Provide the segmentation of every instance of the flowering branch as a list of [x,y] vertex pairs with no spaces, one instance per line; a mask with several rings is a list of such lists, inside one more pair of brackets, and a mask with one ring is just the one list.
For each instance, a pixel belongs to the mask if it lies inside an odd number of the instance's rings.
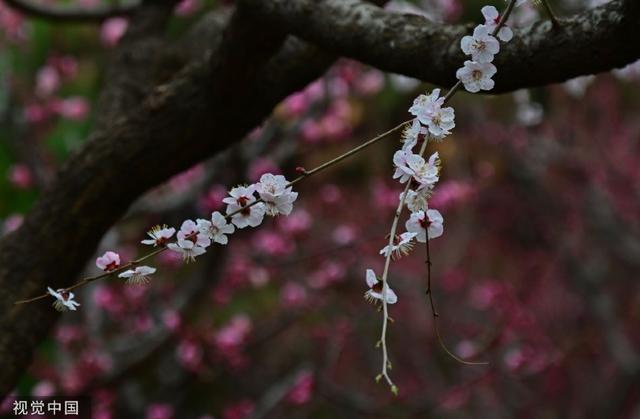
[[[403,147],[394,154],[393,160],[395,167],[394,179],[406,184],[399,198],[398,206],[394,216],[387,246],[379,252],[386,257],[381,279],[377,278],[371,269],[366,270],[366,282],[370,288],[364,295],[371,301],[381,300],[383,315],[381,337],[378,343],[382,348],[382,370],[375,380],[380,381],[383,377],[396,396],[399,391],[387,372],[391,367],[386,340],[389,319],[388,304],[395,304],[398,298],[389,285],[388,277],[391,260],[402,257],[412,249],[414,240],[425,243],[427,255],[427,292],[434,320],[434,330],[440,345],[447,354],[459,362],[470,365],[482,364],[465,361],[453,354],[445,345],[440,334],[437,320],[438,316],[431,288],[431,262],[429,240],[443,235],[443,219],[441,213],[428,207],[428,200],[439,178],[440,164],[438,153],[434,153],[427,162],[424,156],[429,139],[442,140],[455,128],[453,107],[444,107],[462,86],[468,91],[473,93],[483,90],[492,90],[495,84],[492,77],[498,71],[491,62],[500,49],[500,40],[507,42],[513,38],[513,31],[504,25],[518,0],[511,0],[501,17],[493,5],[481,8],[486,23],[476,26],[472,36],[464,36],[460,42],[461,50],[472,57],[455,73],[458,81],[444,97],[440,97],[440,90],[436,89],[428,95],[421,95],[416,98],[408,111],[416,117],[412,122],[412,126],[403,132]],[[408,231],[400,236],[396,234],[400,218],[405,205],[413,212],[405,225]],[[422,137],[424,142],[416,155],[411,151]],[[416,190],[410,188],[415,184]]]
[[[285,188],[289,188],[306,178],[318,173],[367,148],[406,126],[411,121],[405,121],[352,149],[310,170],[302,169],[302,174],[290,182],[286,183]],[[121,274],[128,269],[133,268],[139,265],[143,262],[169,249],[166,242],[167,237],[162,235],[158,238],[163,239],[156,243],[160,248],[149,253],[135,260],[129,262],[123,265],[119,265],[119,256],[114,268],[109,270],[102,274],[85,278],[73,285],[63,289],[59,289],[57,293],[63,295],[92,282],[110,277],[116,274]],[[266,203],[264,199],[260,197],[247,204],[229,212],[223,216],[225,221],[231,220],[237,215],[252,208],[257,205]],[[51,296],[52,294],[48,292],[32,298],[18,301],[13,304],[23,304],[37,301]],[[192,239],[199,234],[194,232],[190,234],[186,234],[184,238],[188,240]],[[152,237],[156,234],[149,233]],[[147,244],[152,244],[150,240]],[[173,236],[172,232],[169,237]]]
[[[389,268],[393,253],[390,249],[393,247],[398,225],[406,200],[409,190],[411,186],[411,182],[407,182],[394,215],[394,217],[389,235],[388,250],[386,254],[382,277],[382,296],[383,318],[381,337],[379,342],[382,348],[383,356],[382,373],[376,378],[384,377],[391,388],[392,392],[397,395],[399,390],[393,382],[388,374],[388,369],[392,369],[392,365],[388,357],[388,352],[386,339],[386,335],[388,324],[390,318],[388,314],[388,301],[387,294],[389,294],[388,278]],[[426,136],[418,154],[420,157],[424,156],[428,142],[428,138]]]
[[[73,285],[63,289],[64,292],[69,292],[95,281],[107,278],[115,274],[120,273],[130,268],[134,267],[166,250],[166,248],[164,247],[153,251],[135,260],[129,262],[111,271],[103,273],[99,275],[84,278]],[[40,300],[49,297],[50,293],[46,293],[30,299],[17,301],[13,304],[24,304]]]

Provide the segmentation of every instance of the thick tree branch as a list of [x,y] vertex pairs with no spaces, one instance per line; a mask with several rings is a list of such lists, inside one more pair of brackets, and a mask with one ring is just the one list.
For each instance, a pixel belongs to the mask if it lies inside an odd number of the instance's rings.
[[132,202],[148,189],[182,170],[224,149],[245,135],[265,118],[279,101],[321,75],[332,62],[334,58],[291,38],[277,53],[284,36],[257,24],[243,21],[237,15],[227,31],[219,51],[208,58],[188,66],[169,82],[157,87],[138,108],[122,110],[129,116],[112,119],[111,124],[94,132],[85,146],[68,159],[54,183],[43,193],[20,229],[0,242],[0,305],[6,309],[0,314],[0,355],[4,361],[0,376],[0,395],[9,392],[30,361],[32,351],[45,335],[55,319],[49,301],[18,307],[12,302],[38,294],[48,285],[55,288],[69,284],[92,253],[101,237],[115,221],[122,216]]
[[[459,47],[460,38],[472,31],[469,25],[444,25],[435,23],[421,16],[393,13],[359,0],[240,0],[255,15],[335,54],[348,56],[386,71],[404,74],[443,86],[452,86],[455,82],[455,72],[466,59]],[[549,21],[541,21],[526,29],[516,30],[513,41],[503,45],[495,63],[499,70],[495,78],[497,87],[491,93],[497,93],[558,82],[582,75],[606,71],[623,66],[640,58],[640,44],[629,40],[637,38],[640,21],[640,3],[634,0],[614,0],[604,5],[564,20],[560,27],[553,27]]]
[[65,6],[47,4],[43,2],[36,2],[32,0],[3,0],[6,5],[30,17],[34,17],[56,22],[99,22],[107,19],[113,17],[128,15],[132,13],[139,7],[139,3],[100,5],[91,7]]

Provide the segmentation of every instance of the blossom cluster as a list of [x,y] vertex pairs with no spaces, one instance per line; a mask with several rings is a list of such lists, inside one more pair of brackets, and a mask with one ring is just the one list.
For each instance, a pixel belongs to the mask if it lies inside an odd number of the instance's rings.
[[[157,225],[147,232],[148,238],[141,241],[142,244],[159,248],[158,253],[167,249],[180,254],[185,263],[192,262],[198,257],[206,253],[208,247],[213,243],[225,246],[228,242],[228,237],[238,229],[260,226],[265,216],[289,215],[298,196],[284,176],[265,173],[256,184],[233,187],[222,201],[227,206],[225,215],[215,210],[209,219],[184,220],[178,230],[166,225]],[[128,284],[145,284],[149,282],[149,277],[156,272],[156,268],[144,265],[138,266],[140,262],[148,257],[122,265],[119,253],[108,251],[96,259],[96,266],[106,274],[116,274]],[[48,294],[55,298],[54,306],[58,311],[75,310],[79,304],[74,299],[74,294],[67,289],[54,290],[48,287]]]
[[[486,6],[481,9],[486,23],[476,26],[472,36],[463,37],[460,44],[463,52],[471,56],[457,72],[456,76],[459,81],[445,96],[441,96],[439,89],[435,89],[429,94],[421,94],[414,101],[408,112],[415,116],[410,125],[403,131],[402,146],[393,156],[394,171],[393,178],[406,185],[404,191],[400,194],[399,201],[390,232],[388,245],[379,251],[385,258],[384,270],[381,278],[377,277],[372,269],[367,269],[365,279],[369,288],[365,293],[365,299],[374,302],[382,301],[384,315],[381,336],[379,343],[382,347],[383,357],[382,372],[376,377],[376,381],[385,378],[394,394],[398,395],[398,388],[390,378],[387,371],[391,368],[386,345],[386,332],[389,319],[387,305],[397,303],[398,297],[389,285],[388,277],[390,261],[402,257],[411,251],[415,242],[426,243],[428,255],[428,244],[429,240],[439,237],[444,233],[443,218],[438,210],[429,208],[429,199],[440,176],[441,163],[437,151],[426,160],[424,157],[428,140],[441,141],[450,134],[455,125],[455,110],[446,103],[462,84],[466,90],[473,93],[483,90],[491,90],[495,84],[491,77],[498,71],[491,62],[500,49],[500,41],[508,42],[513,36],[512,30],[504,25],[507,16],[501,18],[494,6]],[[398,236],[396,232],[401,214],[405,205],[411,213],[405,224],[406,231]],[[422,141],[418,154],[413,149]],[[433,312],[435,317],[435,308],[431,302]],[[507,14],[516,3],[512,3]],[[426,262],[430,264],[429,255]]]
[[[379,253],[385,257],[396,260],[408,254],[416,242],[424,243],[428,240],[440,237],[443,233],[443,218],[438,210],[429,208],[428,201],[440,176],[441,163],[438,152],[433,153],[427,160],[423,156],[427,140],[441,141],[450,134],[455,125],[455,113],[453,107],[445,107],[445,98],[441,96],[441,89],[434,89],[429,95],[421,94],[414,101],[409,111],[415,118],[402,134],[402,147],[393,156],[394,171],[393,178],[405,185],[405,191],[400,194],[399,200],[411,213],[405,224],[406,231],[398,235],[393,232],[394,238]],[[369,288],[364,297],[370,301],[384,301],[388,304],[397,303],[397,296],[384,279],[377,278],[373,270],[367,268],[366,281]],[[422,144],[419,152],[413,152],[418,143]]]
[[[412,251],[414,241],[422,243],[441,236],[444,232],[442,216],[438,210],[429,208],[428,201],[439,178],[441,163],[438,153],[433,153],[427,160],[423,156],[426,143],[419,152],[415,154],[414,149],[419,142],[428,140],[441,141],[450,134],[455,125],[455,112],[453,108],[445,106],[446,96],[442,97],[440,89],[435,89],[429,94],[422,94],[417,97],[408,111],[414,116],[410,126],[405,129],[402,136],[402,147],[393,156],[394,171],[393,178],[404,184],[408,183],[404,192],[400,194],[400,210],[404,205],[411,213],[405,224],[406,232],[396,235],[394,227],[391,234],[395,237],[379,252],[387,259],[398,259]],[[477,26],[472,35],[463,37],[461,41],[461,48],[464,53],[471,56],[457,72],[456,76],[468,92],[478,92],[482,90],[491,90],[494,86],[494,82],[491,78],[497,71],[496,67],[491,63],[500,49],[500,41],[507,42],[513,38],[512,30],[500,22],[500,15],[494,6],[484,6],[481,10],[486,22]],[[386,277],[378,279],[372,269],[366,269],[366,282],[369,288],[364,297],[370,301],[384,301],[388,304],[397,303],[397,294],[387,285]]]
[[464,36],[461,40],[461,50],[472,59],[466,60],[463,66],[457,70],[456,77],[464,86],[467,91],[474,93],[484,90],[487,91],[493,89],[495,83],[492,77],[496,74],[497,70],[496,66],[492,63],[496,54],[500,51],[500,41],[505,42],[509,42],[513,37],[513,31],[508,27],[503,25],[496,31],[500,22],[500,15],[495,7],[491,6],[484,6],[481,11],[486,23],[477,26],[474,30],[472,35]]

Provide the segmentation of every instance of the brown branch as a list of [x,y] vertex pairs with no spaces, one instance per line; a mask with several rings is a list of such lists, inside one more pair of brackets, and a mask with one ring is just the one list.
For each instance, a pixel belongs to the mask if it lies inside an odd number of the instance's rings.
[[13,9],[30,17],[43,19],[55,22],[91,23],[100,22],[109,18],[120,16],[124,16],[132,14],[140,5],[139,3],[100,5],[89,8],[85,7],[52,5],[31,0],[3,0],[5,4]]
[[136,108],[123,110],[126,116],[119,115],[92,134],[85,145],[71,156],[61,169],[55,181],[44,191],[19,230],[0,241],[0,306],[5,308],[0,315],[0,354],[5,361],[0,377],[0,395],[8,392],[29,363],[32,351],[48,331],[54,320],[49,304],[13,305],[13,301],[29,298],[48,285],[57,288],[78,274],[83,262],[89,258],[102,236],[114,222],[124,214],[131,203],[145,191],[173,175],[224,149],[244,136],[265,118],[280,100],[308,84],[324,72],[335,59],[292,38],[281,47],[284,37],[265,30],[263,25],[252,25],[235,20],[227,30],[219,50],[190,65],[168,82],[159,86]]
[[[459,44],[462,37],[471,31],[470,25],[446,25],[435,23],[421,16],[389,12],[359,0],[275,0],[271,1],[253,0],[241,0],[256,16],[284,28],[303,39],[336,54],[348,56],[386,71],[404,74],[443,86],[452,86],[456,82],[455,73],[465,60]],[[640,44],[628,41],[636,38],[640,17],[640,3],[634,0],[614,0],[606,4],[562,21],[562,25],[555,27],[548,21],[538,22],[530,27],[515,31],[514,39],[503,46],[494,63],[499,70],[495,78],[496,88],[489,93],[497,93],[560,82],[582,75],[599,73],[623,66],[640,58]]]

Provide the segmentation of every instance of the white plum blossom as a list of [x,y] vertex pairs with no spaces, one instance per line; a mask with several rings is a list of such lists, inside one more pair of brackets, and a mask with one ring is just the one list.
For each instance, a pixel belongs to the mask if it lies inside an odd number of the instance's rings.
[[166,245],[171,238],[176,232],[175,228],[170,228],[166,225],[155,225],[151,230],[146,233],[151,239],[142,240],[141,243],[146,245],[159,246],[161,247]]
[[381,249],[379,253],[388,258],[390,253],[392,258],[394,260],[400,259],[403,256],[407,255],[411,251],[413,247],[413,240],[417,235],[417,233],[405,232],[400,235],[395,237],[394,243],[390,246],[388,245]]
[[[428,128],[428,132],[436,139],[440,139],[449,134],[451,129],[455,127],[454,118],[455,120],[455,113],[453,108],[449,107],[442,108],[444,101],[444,97],[440,97],[440,89],[434,89],[428,96],[423,94],[418,96],[414,101],[409,110],[411,114],[415,115],[420,123]],[[412,130],[417,129],[412,126]]]
[[466,90],[473,93],[479,92],[481,90],[490,90],[494,88],[495,83],[491,78],[497,71],[496,67],[490,63],[480,63],[473,61],[465,61],[464,66],[456,71],[456,78],[463,83]]
[[53,305],[54,308],[59,311],[68,311],[66,310],[76,311],[76,307],[81,305],[78,302],[74,301],[74,293],[66,291],[65,289],[59,289],[55,292],[52,288],[48,287],[48,293],[55,298]]
[[439,237],[443,234],[443,218],[439,211],[431,209],[426,211],[422,211],[413,212],[405,225],[408,232],[417,233],[416,239],[418,242],[425,243],[428,235],[429,240]]
[[408,181],[413,175],[413,171],[408,167],[408,158],[414,154],[409,150],[402,149],[395,152],[393,157],[393,161],[395,168],[393,179],[398,179],[400,183],[404,183]]
[[184,241],[184,240],[193,242],[195,245],[205,249],[211,244],[208,234],[203,233],[198,226],[198,224],[192,220],[186,219],[182,224],[180,229],[177,234],[178,241]]
[[267,215],[272,216],[276,216],[280,214],[289,215],[293,208],[293,202],[298,198],[298,193],[292,191],[292,187],[287,185],[290,184],[283,175],[274,175],[270,173],[266,173],[261,176],[260,180],[256,185],[256,190],[265,205]]
[[418,189],[429,188],[439,180],[439,169],[440,163],[439,156],[437,152],[430,157],[429,161],[425,161],[423,157],[417,154],[411,152],[407,152],[403,150],[399,150],[394,155],[394,164],[396,168],[393,178],[399,178],[400,183],[404,183],[412,177],[419,185]]
[[234,214],[232,217],[232,222],[239,230],[248,226],[255,227],[262,223],[266,210],[264,203],[255,203],[256,199],[254,195],[256,189],[256,185],[239,186],[232,189],[229,193],[230,196],[223,199],[223,202],[227,204],[227,214]]
[[402,150],[407,151],[411,151],[418,141],[420,135],[424,135],[428,133],[427,128],[423,127],[417,118],[413,120],[413,121],[411,126],[406,128],[403,132],[401,142],[403,143]]
[[431,135],[433,139],[439,140],[450,134],[452,129],[455,127],[455,110],[451,107],[444,108],[439,108],[433,111],[430,117],[427,121],[428,131]]
[[419,119],[423,124],[427,125],[426,121],[435,109],[439,109],[444,103],[444,98],[440,96],[440,89],[435,89],[428,95],[422,94],[415,98],[412,105],[408,111]]
[[188,263],[195,260],[196,257],[206,253],[206,249],[202,247],[197,245],[191,240],[179,239],[177,243],[169,243],[167,246],[169,249],[182,254],[184,261]]
[[207,235],[213,241],[220,244],[225,245],[228,243],[228,239],[227,235],[234,233],[235,229],[234,224],[227,223],[226,219],[220,212],[216,211],[211,214],[211,220],[199,219],[197,221],[197,226],[202,233]]
[[385,283],[383,288],[383,282],[378,279],[375,274],[373,270],[367,268],[366,273],[366,283],[370,289],[365,292],[365,299],[370,302],[374,302],[377,300],[383,301],[383,297],[387,304],[395,304],[398,300],[397,296],[393,290]]
[[[411,189],[407,190],[407,195],[405,199],[405,205],[411,212],[415,212],[428,209],[428,199],[431,195],[431,188],[422,188],[422,189],[415,191]],[[399,199],[402,199],[402,192]]]
[[[493,32],[499,23],[500,19],[500,15],[497,9],[493,6],[488,5],[481,8],[481,12],[485,20],[485,24],[489,29],[490,33],[494,33]],[[497,35],[498,39],[504,42],[509,42],[513,37],[513,31],[507,26],[502,26]]]
[[494,56],[500,51],[500,44],[498,40],[491,35],[491,31],[489,27],[485,25],[479,25],[474,29],[473,36],[465,36],[462,38],[460,43],[462,51],[467,55],[471,55],[473,60],[479,63],[488,63],[494,60]]
[[431,188],[439,179],[439,173],[440,161],[438,152],[434,152],[430,157],[428,161],[426,161],[420,156],[416,154],[411,155],[407,160],[407,165],[412,172],[413,178],[419,184],[418,189]]
[[118,277],[125,279],[127,284],[137,285],[142,284],[147,284],[149,281],[149,276],[156,272],[156,268],[147,266],[140,266],[133,269],[127,270],[119,274]]
[[106,272],[112,271],[116,269],[120,266],[120,258],[119,254],[112,251],[107,251],[104,255],[97,258],[96,261],[96,266],[100,269]]
[[568,93],[572,96],[576,98],[582,97],[586,93],[587,89],[596,77],[593,75],[586,75],[575,78],[569,80],[564,83],[563,86]]

